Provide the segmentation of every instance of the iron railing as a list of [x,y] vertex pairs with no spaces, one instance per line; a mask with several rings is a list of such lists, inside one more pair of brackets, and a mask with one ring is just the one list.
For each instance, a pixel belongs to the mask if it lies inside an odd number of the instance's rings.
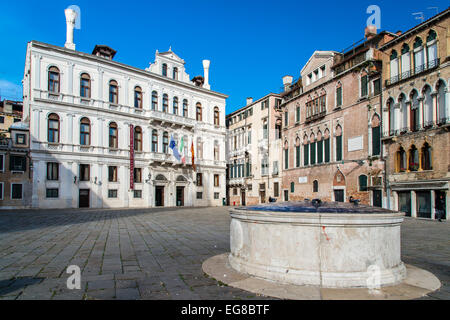
[[430,70],[436,68],[439,64],[440,60],[439,58],[434,60],[429,61],[426,63],[418,66],[413,69],[408,70],[404,72],[399,75],[394,76],[389,79],[385,80],[385,85],[388,86],[396,83],[400,81],[421,73],[425,71]]

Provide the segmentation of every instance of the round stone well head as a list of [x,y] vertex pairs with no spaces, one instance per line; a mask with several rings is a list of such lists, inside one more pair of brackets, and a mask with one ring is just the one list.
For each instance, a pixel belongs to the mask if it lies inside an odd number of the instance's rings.
[[298,202],[283,202],[234,208],[230,210],[231,220],[230,240],[231,250],[229,261],[231,267],[240,272],[285,284],[308,285],[335,288],[344,288],[359,287],[374,288],[398,284],[406,277],[406,269],[400,258],[400,229],[405,213],[353,203],[323,202],[317,199]]

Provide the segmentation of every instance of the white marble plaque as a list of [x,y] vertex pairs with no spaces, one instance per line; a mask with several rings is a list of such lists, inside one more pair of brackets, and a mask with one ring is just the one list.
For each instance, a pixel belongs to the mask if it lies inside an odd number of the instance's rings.
[[363,148],[363,136],[357,136],[359,137],[349,138],[348,141],[348,152],[356,151],[358,150],[362,150]]
[[302,183],[307,183],[307,177],[299,177],[299,181],[300,185]]

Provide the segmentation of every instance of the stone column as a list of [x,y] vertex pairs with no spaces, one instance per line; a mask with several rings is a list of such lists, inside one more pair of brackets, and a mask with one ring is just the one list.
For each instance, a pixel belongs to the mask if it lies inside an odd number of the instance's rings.
[[424,127],[424,117],[423,113],[424,109],[424,99],[423,97],[419,97],[418,99],[419,103],[419,107],[418,105],[419,110],[418,115],[419,113],[419,126],[418,131],[419,129]]
[[103,103],[101,103],[105,100],[103,94],[103,85],[104,85],[103,81],[103,77],[104,71],[102,68],[98,68],[98,81],[97,94],[97,98],[99,101],[100,107],[103,107]]
[[71,183],[73,184],[72,188],[70,188],[72,192],[72,208],[76,208],[78,207],[79,189],[79,164],[76,162],[68,162],[68,167],[71,168],[71,172],[72,176],[77,178],[76,180],[76,185],[73,178],[71,179]]
[[416,198],[416,193],[415,191],[411,191],[411,217],[417,218],[417,212],[416,203],[417,205]]
[[434,220],[436,215],[435,198],[435,191],[433,190],[431,190],[431,219]]
[[411,109],[412,103],[413,102],[409,101],[404,102],[406,103],[407,120],[407,126],[410,130],[410,131],[412,130],[411,125],[411,118],[410,120],[411,114]]
[[[42,56],[40,55],[35,55],[34,58],[34,65],[35,69],[34,74],[34,79],[35,83],[34,88],[39,90],[40,88],[41,90],[41,64]],[[31,100],[31,97],[30,98]]]
[[391,206],[392,210],[397,211],[399,210],[398,203],[398,193],[397,191],[393,191],[392,194],[393,194],[393,198]]

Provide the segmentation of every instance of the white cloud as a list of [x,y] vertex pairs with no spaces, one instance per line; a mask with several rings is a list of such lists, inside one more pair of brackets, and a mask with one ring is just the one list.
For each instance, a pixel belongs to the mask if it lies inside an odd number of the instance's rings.
[[22,85],[11,82],[7,80],[4,80],[0,79],[0,95],[2,100],[5,99],[16,99],[20,100],[22,97],[23,92]]

